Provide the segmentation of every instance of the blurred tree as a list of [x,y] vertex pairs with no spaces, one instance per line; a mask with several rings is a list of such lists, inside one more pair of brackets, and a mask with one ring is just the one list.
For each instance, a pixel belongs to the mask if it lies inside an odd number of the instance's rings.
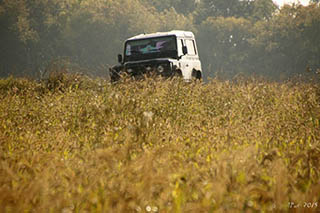
[[[61,32],[64,26],[66,14],[66,11],[62,8],[67,6],[69,7],[77,1],[75,0],[47,1],[41,0],[30,0],[26,1],[10,0],[1,1],[1,6],[5,12],[2,15],[2,20],[8,20],[3,27],[7,29],[6,31],[9,36],[14,36],[18,39],[15,42],[20,44],[20,48],[14,47],[15,57],[9,57],[19,61],[20,69],[24,69],[25,74],[36,76],[41,69],[42,66],[47,63],[51,59],[63,55],[64,50],[61,42]],[[5,68],[4,72],[14,73],[10,67],[17,65],[10,65],[10,63],[6,63],[9,67]]]
[[253,1],[249,0],[201,0],[195,12],[195,24],[199,24],[203,21],[204,21],[209,17],[220,17],[218,16],[227,17],[245,17],[249,16],[252,12],[252,5]]
[[156,0],[144,0],[145,3],[154,7],[160,12],[164,11],[165,10],[170,10],[170,8],[174,8],[178,13],[186,14],[185,15],[193,12],[196,8],[197,4],[199,1],[200,0],[164,0],[160,1]]
[[260,20],[267,20],[271,19],[273,15],[277,8],[277,7],[273,2],[272,0],[254,0],[252,4],[252,10],[250,14],[249,13],[249,18],[251,18],[255,21]]
[[219,72],[224,73],[225,76],[231,76],[238,72],[247,72],[248,68],[247,65],[248,59],[248,41],[251,37],[250,30],[252,23],[244,18],[226,17],[228,18],[220,17],[216,18],[210,17],[200,25],[198,36],[198,41],[199,48],[202,52],[202,60],[205,66],[211,73],[207,73],[207,75],[212,77],[214,73]]
[[[21,1],[17,0],[4,0],[0,5],[0,19],[2,31],[7,33],[1,35],[3,44],[2,48],[9,49],[10,45],[12,51],[11,55],[3,51],[7,58],[3,64],[8,65],[8,58],[13,59],[10,64],[14,65],[17,60],[21,60],[18,64],[29,69],[33,74],[38,75],[39,71],[43,71],[50,61],[58,58],[65,57],[69,58],[71,62],[76,63],[91,70],[97,70],[101,74],[107,70],[106,65],[115,63],[115,54],[122,52],[122,44],[125,39],[136,34],[146,32],[152,32],[161,30],[184,29],[191,29],[193,23],[188,18],[171,8],[159,12],[153,7],[140,0],[121,0],[117,1],[109,0],[25,0]],[[2,70],[10,69],[3,66]]]
[[104,74],[107,69],[106,65],[116,63],[116,54],[123,51],[123,41],[127,38],[144,32],[167,31],[174,29],[189,30],[196,32],[200,55],[205,69],[211,66],[211,70],[215,71],[219,70],[230,74],[239,72],[256,73],[265,73],[277,75],[281,73],[299,73],[307,66],[314,68],[319,68],[320,49],[319,44],[320,24],[320,5],[315,3],[308,6],[296,5],[286,6],[276,11],[276,7],[271,0],[203,0],[199,1],[193,0],[166,0],[162,1],[148,0],[1,0],[0,4],[0,75],[10,74],[26,74],[35,76],[48,65],[49,61],[62,57],[67,57],[72,62],[96,71],[96,74]]
[[195,15],[195,20],[198,25],[209,17],[217,17],[221,16],[226,17],[242,17],[255,20],[254,21],[265,19],[270,19],[275,11],[277,7],[272,0],[201,0],[196,10]]
[[269,22],[256,22],[254,29],[255,37],[249,41],[255,47],[252,55],[253,63],[254,61],[253,67],[262,72],[272,73],[275,76],[289,76],[293,74],[303,74],[306,68],[310,66],[315,68],[319,68],[320,49],[319,45],[320,11],[319,6],[311,5],[306,7],[299,5],[287,5],[280,9],[279,14],[275,15]]
[[30,28],[30,24],[28,20],[29,13],[24,2],[21,2],[6,0],[0,2],[0,62],[0,76],[6,76],[10,73],[11,74],[18,75],[21,69],[26,63],[24,55],[25,51],[26,53],[25,42],[28,40],[36,38],[36,33]]
[[160,15],[161,25],[159,26],[159,30],[161,31],[180,30],[196,31],[196,29],[193,25],[193,20],[191,15],[187,16],[185,16],[176,12],[174,8],[172,8],[168,10],[165,10],[158,15]]
[[295,23],[298,27],[301,32],[301,40],[300,40],[303,52],[303,56],[301,52],[301,56],[300,61],[302,64],[307,63],[307,66],[316,69],[320,69],[320,12],[320,5],[312,4],[306,7],[300,6],[297,11],[297,14],[295,18]]

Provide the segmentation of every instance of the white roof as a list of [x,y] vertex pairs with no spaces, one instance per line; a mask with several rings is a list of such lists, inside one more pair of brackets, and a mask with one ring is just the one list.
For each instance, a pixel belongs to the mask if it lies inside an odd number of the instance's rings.
[[126,40],[131,40],[140,39],[156,37],[163,36],[169,36],[174,35],[178,37],[186,37],[193,38],[194,36],[194,34],[193,33],[189,31],[173,30],[174,31],[164,32],[159,32],[148,34],[142,34],[132,37]]

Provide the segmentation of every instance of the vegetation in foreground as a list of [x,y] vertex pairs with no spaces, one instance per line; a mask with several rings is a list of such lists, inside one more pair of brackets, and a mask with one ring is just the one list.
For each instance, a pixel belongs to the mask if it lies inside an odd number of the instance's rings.
[[277,83],[258,80],[237,80],[233,82],[213,80],[207,84],[195,83],[187,84],[176,79],[164,81],[148,80],[137,82],[127,80],[114,86],[102,79],[91,79],[75,75],[57,75],[42,83],[29,80],[12,78],[0,80],[0,204],[3,212],[226,212],[270,212],[274,211],[307,212],[319,211],[320,186],[319,182],[320,160],[319,130],[320,108],[319,104],[320,90],[317,84],[297,82]]
[[213,77],[216,73],[223,74],[231,78],[239,73],[254,74],[281,80],[300,74],[307,70],[314,72],[320,69],[320,0],[310,0],[309,6],[303,6],[298,3],[278,8],[272,0],[121,0],[0,0],[0,77],[15,76],[31,76],[35,78],[40,78],[46,74],[48,66],[55,62],[66,63],[71,67],[81,67],[83,73],[105,76],[105,70],[116,63],[116,55],[123,52],[123,43],[126,39],[138,34],[170,31],[175,29],[191,31],[195,33],[199,53],[205,76]]

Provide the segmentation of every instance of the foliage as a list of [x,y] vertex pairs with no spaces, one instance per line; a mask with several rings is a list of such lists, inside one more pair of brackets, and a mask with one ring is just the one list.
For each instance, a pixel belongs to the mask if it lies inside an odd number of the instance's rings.
[[[103,79],[96,79],[60,73],[60,77],[51,76],[48,82],[59,82],[59,87],[48,87],[48,83],[12,78],[0,80],[0,205],[4,212],[136,212],[224,212],[293,211],[292,204],[300,204],[299,210],[315,211],[319,206],[320,185],[319,142],[320,89],[318,84],[299,82],[274,83],[256,79],[236,79],[232,82],[213,80],[207,84],[193,83],[186,84],[178,79],[163,81],[149,79],[138,83],[125,78],[122,83],[112,85]],[[311,206],[307,210],[304,205]]]
[[314,33],[318,33],[318,30],[320,21],[319,17],[320,11],[320,6],[312,5],[305,7],[298,5],[296,6],[286,6],[281,9],[277,15],[267,22],[260,22],[256,23],[252,31],[255,35],[250,42],[255,48],[253,50],[253,55],[255,55],[256,68],[260,68],[262,72],[269,71],[273,72],[274,76],[278,76],[292,74],[303,74],[307,68],[313,69],[315,72],[319,67],[319,37]]
[[276,9],[276,5],[274,4],[272,0],[257,0],[252,3],[253,5],[251,13],[249,17],[250,18],[252,18],[256,20],[268,20],[272,18]]
[[[210,69],[229,77],[234,75],[240,71],[244,72],[248,72],[248,63],[250,63],[249,53],[248,48],[248,41],[251,37],[250,31],[252,24],[248,19],[231,17],[225,18],[222,17],[216,18],[209,17],[206,21],[202,22],[201,26],[199,28],[198,39],[203,41],[199,43],[199,47],[202,51],[202,61],[209,66]],[[242,70],[238,70],[240,66]],[[212,35],[209,38],[208,35]]]
[[[170,9],[158,12],[152,7],[144,4],[137,0],[106,1],[102,0],[94,1],[90,0],[78,1],[74,0],[52,1],[45,1],[33,0],[31,1],[8,1],[0,2],[0,5],[4,12],[0,13],[0,21],[3,20],[4,27],[7,31],[8,38],[12,40],[11,34],[17,34],[13,41],[7,44],[3,42],[6,49],[14,48],[15,52],[3,58],[6,65],[4,73],[9,72],[9,69],[15,66],[17,59],[21,60],[19,70],[24,69],[21,67],[27,67],[29,74],[38,75],[35,71],[39,72],[44,69],[50,61],[60,57],[67,57],[73,62],[85,67],[97,70],[95,74],[105,75],[107,65],[111,65],[114,61],[115,50],[122,53],[122,43],[127,37],[144,32],[165,31],[173,29],[192,29],[192,22],[186,17],[177,13],[174,9]],[[21,53],[17,50],[17,44],[22,49]],[[13,60],[6,60],[8,58]]]
[[147,3],[146,4],[150,5],[154,7],[159,11],[169,10],[169,9],[173,8],[180,13],[184,14],[188,14],[194,12],[199,2],[200,1],[194,0],[165,0],[161,1],[153,0],[143,0]]
[[223,71],[228,77],[241,73],[262,75],[279,79],[283,79],[296,74],[301,74],[307,69],[315,71],[320,68],[319,59],[319,41],[320,5],[315,1],[308,6],[304,6],[297,4],[289,5],[279,8],[270,0],[174,0],[157,1],[153,0],[50,0],[2,0],[0,4],[0,76],[29,76],[38,78],[52,60],[60,58],[68,58],[71,62],[91,71],[93,75],[105,76],[107,68],[116,63],[116,54],[123,52],[123,41],[127,38],[137,34],[177,29],[194,31],[198,36],[197,40],[200,56],[203,60],[204,75],[213,77],[216,73]]

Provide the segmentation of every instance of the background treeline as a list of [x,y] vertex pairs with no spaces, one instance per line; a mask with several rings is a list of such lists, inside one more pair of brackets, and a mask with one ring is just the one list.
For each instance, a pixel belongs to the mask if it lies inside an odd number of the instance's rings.
[[145,32],[166,31],[174,29],[189,30],[195,32],[206,78],[218,73],[227,76],[233,76],[239,73],[262,75],[279,79],[303,73],[307,70],[315,71],[320,68],[320,8],[319,1],[312,1],[309,6],[295,5],[289,5],[279,8],[270,0],[130,0],[0,0],[0,76],[4,77],[9,75],[41,77],[54,65],[63,64],[65,69],[80,68],[85,73],[103,76],[107,75],[109,66],[116,63],[116,54],[122,52],[123,41],[128,37]]

